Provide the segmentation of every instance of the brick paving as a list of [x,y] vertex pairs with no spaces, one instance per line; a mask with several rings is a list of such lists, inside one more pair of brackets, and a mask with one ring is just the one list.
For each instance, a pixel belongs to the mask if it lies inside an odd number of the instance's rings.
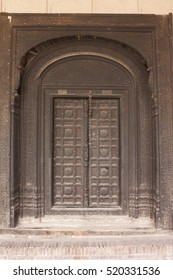
[[127,235],[123,236],[117,235],[101,236],[91,235],[85,236],[80,235],[64,236],[66,235],[53,236],[20,234],[0,234],[0,259],[73,259],[173,259],[173,232],[162,232],[152,234],[140,235]]

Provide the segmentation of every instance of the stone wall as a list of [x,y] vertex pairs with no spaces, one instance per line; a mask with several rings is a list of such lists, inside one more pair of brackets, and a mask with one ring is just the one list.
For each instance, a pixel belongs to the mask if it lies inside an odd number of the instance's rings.
[[10,162],[10,118],[9,120],[10,110],[9,106],[10,102],[10,92],[9,73],[10,63],[9,59],[10,55],[10,47],[9,30],[9,26],[7,17],[1,15],[0,20],[0,39],[1,37],[0,52],[1,70],[3,73],[3,75],[0,75],[0,83],[1,87],[0,92],[0,147],[0,204],[0,227],[9,226],[9,207],[8,203],[9,199],[9,184]]
[[31,1],[25,0],[0,0],[0,12],[19,13],[124,13],[147,14],[167,14],[173,11],[173,0],[164,0],[166,1],[160,0],[106,0],[108,1],[100,0],[62,0],[56,1],[58,0],[29,0]]

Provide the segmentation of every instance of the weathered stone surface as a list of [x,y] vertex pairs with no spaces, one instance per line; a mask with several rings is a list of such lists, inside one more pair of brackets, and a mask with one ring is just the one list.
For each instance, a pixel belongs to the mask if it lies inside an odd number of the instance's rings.
[[0,65],[1,69],[0,82],[0,226],[9,226],[9,193],[10,171],[10,112],[9,108],[10,100],[10,44],[9,35],[10,37],[9,28],[9,22],[7,16],[0,16],[0,38],[1,42],[0,47]]

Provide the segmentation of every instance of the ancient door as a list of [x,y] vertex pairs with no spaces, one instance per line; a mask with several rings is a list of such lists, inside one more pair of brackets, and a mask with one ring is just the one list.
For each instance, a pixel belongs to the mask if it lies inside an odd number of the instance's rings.
[[45,171],[43,175],[46,188],[45,204],[46,214],[53,210],[60,214],[63,211],[71,213],[74,211],[78,213],[83,211],[88,212],[101,211],[110,213],[120,210],[120,204],[126,205],[127,192],[123,191],[127,184],[127,179],[128,160],[124,158],[128,155],[128,114],[127,91],[122,89],[106,90],[66,89],[45,89],[44,107],[45,122],[41,130],[45,131],[43,136],[44,140],[44,154],[43,161],[45,164]]
[[111,208],[119,205],[119,165],[120,161],[119,152],[119,101],[115,98],[107,98],[104,96],[101,98],[89,91],[88,99],[85,92],[85,98],[54,98],[53,105],[53,124],[53,186],[53,190],[52,197],[54,206],[67,208],[74,207],[85,208],[106,207]]

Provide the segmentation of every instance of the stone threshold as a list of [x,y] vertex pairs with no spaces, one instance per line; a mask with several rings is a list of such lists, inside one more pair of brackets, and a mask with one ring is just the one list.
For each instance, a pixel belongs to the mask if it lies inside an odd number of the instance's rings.
[[1,234],[31,235],[50,236],[60,236],[119,236],[130,235],[153,234],[160,234],[161,230],[156,230],[154,226],[153,221],[147,218],[133,219],[126,216],[121,216],[93,215],[91,216],[67,215],[59,216],[45,216],[42,220],[30,218],[20,219],[19,225],[15,228],[7,229],[0,229]]

